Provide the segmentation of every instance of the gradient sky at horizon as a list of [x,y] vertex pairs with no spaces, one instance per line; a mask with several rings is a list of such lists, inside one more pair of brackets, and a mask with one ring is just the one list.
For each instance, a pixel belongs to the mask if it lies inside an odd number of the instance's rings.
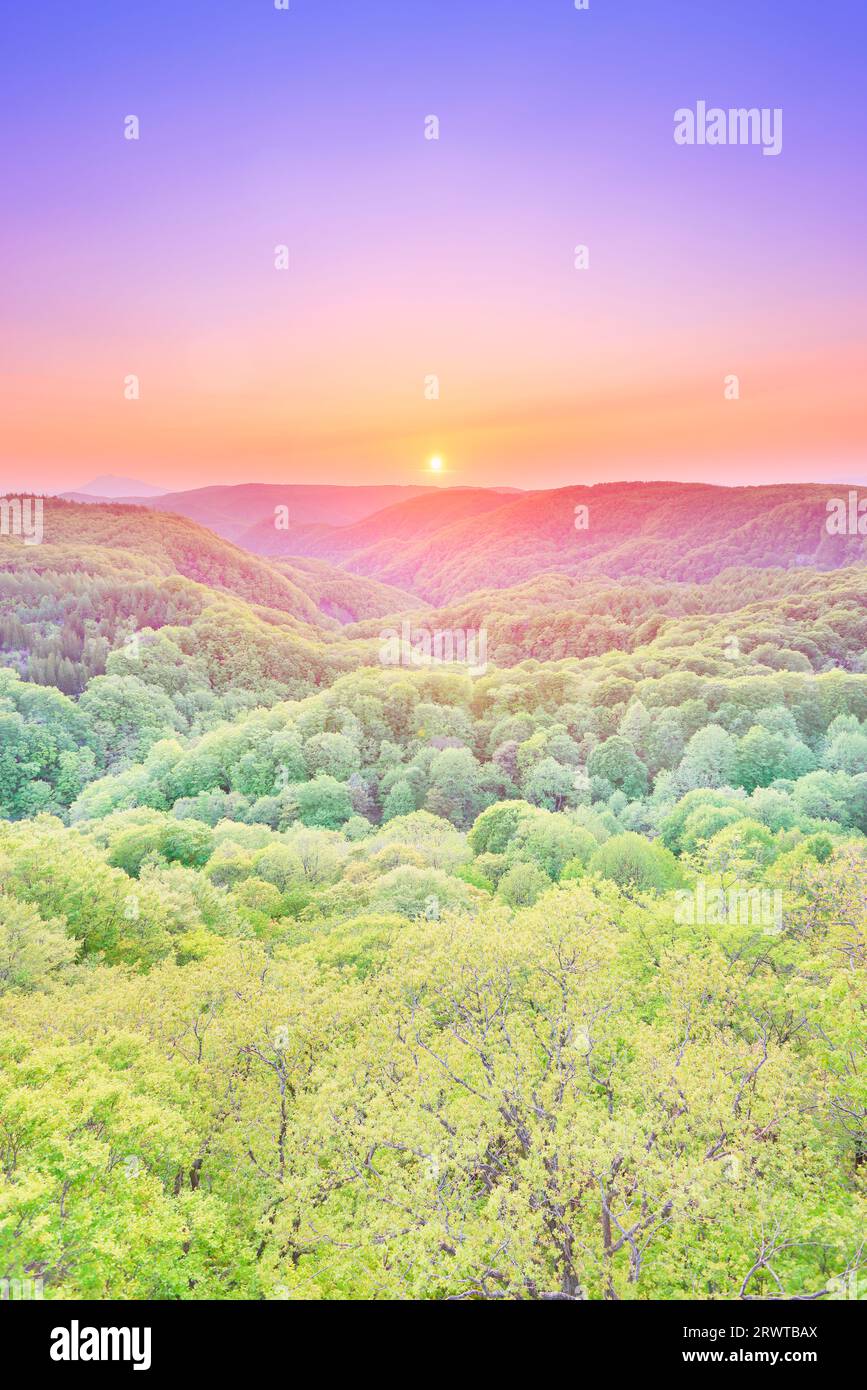
[[[691,478],[723,483],[865,479],[866,119],[862,94],[867,12],[864,0],[719,0],[592,0],[584,13],[569,0],[292,0],[286,13],[267,0],[44,0],[0,17],[0,281],[0,490],[74,488],[100,473],[125,474],[174,489],[216,482],[423,482],[431,455],[445,459],[440,483],[536,487],[621,478]],[[783,107],[784,150],[774,159],[754,147],[680,148],[672,140],[674,110],[702,99],[721,107]],[[274,270],[274,245],[290,246],[290,271]],[[140,117],[141,141],[123,139],[124,116]],[[124,400],[124,377],[140,376],[141,400]],[[573,268],[575,244],[590,246],[590,270]],[[742,399],[725,401],[723,380],[738,374]],[[440,117],[441,140],[424,140],[426,115]],[[426,375],[440,376],[441,399],[424,399]]]

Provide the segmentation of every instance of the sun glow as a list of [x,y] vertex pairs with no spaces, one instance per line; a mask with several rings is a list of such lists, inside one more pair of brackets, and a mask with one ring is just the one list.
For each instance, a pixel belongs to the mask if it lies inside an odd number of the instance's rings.
[[431,472],[438,473],[443,470],[443,459],[439,456],[435,456],[431,458],[429,466]]

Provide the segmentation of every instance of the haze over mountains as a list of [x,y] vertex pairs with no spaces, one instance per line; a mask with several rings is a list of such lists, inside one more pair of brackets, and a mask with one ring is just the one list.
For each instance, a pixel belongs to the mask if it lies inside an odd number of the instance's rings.
[[348,525],[390,505],[442,490],[430,485],[341,486],[337,485],[252,483],[235,485],[218,485],[177,492],[145,494],[106,492],[99,496],[91,489],[61,494],[65,500],[100,502],[109,501],[148,506],[158,510],[172,512],[200,523],[227,539],[240,540],[248,529],[261,525],[273,527],[276,507],[287,507],[294,523],[325,523],[332,526]]
[[327,531],[301,528],[287,539],[297,554],[312,554],[414,592],[436,604],[479,589],[521,582],[550,571],[587,576],[642,576],[681,581],[704,581],[733,565],[835,568],[864,557],[864,536],[830,536],[826,528],[828,500],[846,494],[833,486],[807,485],[746,488],[721,488],[702,484],[618,483],[531,493],[491,506],[472,501],[473,514],[444,518],[442,526],[407,535],[407,511],[397,508],[354,527]]
[[[705,637],[719,654],[734,633],[747,651],[773,640],[765,664],[821,667],[828,659],[851,670],[862,647],[863,569],[867,537],[827,533],[827,504],[835,486],[724,488],[694,484],[616,484],[506,496],[489,489],[431,489],[342,524],[299,522],[282,531],[261,508],[279,488],[206,489],[180,498],[198,510],[226,509],[225,493],[238,493],[238,511],[261,515],[235,542],[191,518],[163,509],[179,495],[131,505],[105,500],[101,506],[48,498],[44,504],[44,544],[25,548],[13,535],[0,542],[0,621],[7,614],[4,661],[25,676],[75,694],[104,669],[109,652],[130,628],[200,627],[214,681],[226,681],[241,649],[258,654],[244,664],[245,699],[303,691],[377,658],[381,631],[409,620],[431,630],[486,632],[488,659],[497,666],[635,652],[657,639],[679,650]],[[307,488],[297,506],[350,517],[394,489]],[[802,623],[824,623],[822,641],[803,642]]]
[[160,496],[169,490],[143,481],[112,475],[100,475],[81,487],[63,495],[73,497],[90,497],[95,499],[142,498],[150,498]]
[[478,488],[283,485],[259,484],[207,488],[138,500],[135,505],[188,518],[259,556],[282,560],[314,559],[366,577],[430,604],[451,603],[472,592],[530,582],[541,574],[558,573],[579,577],[649,577],[668,581],[703,582],[733,566],[834,569],[863,560],[864,536],[829,534],[826,527],[828,500],[845,495],[846,484],[811,484],[721,488],[708,484],[643,482],[602,484],[524,493]]

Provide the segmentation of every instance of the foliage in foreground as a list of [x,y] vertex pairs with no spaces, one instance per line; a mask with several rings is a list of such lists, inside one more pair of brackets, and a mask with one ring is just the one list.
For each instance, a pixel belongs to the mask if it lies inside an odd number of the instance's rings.
[[432,920],[367,915],[268,951],[259,941],[214,938],[203,960],[161,962],[144,974],[119,966],[73,966],[74,978],[36,994],[8,993],[0,1002],[2,1026],[2,1264],[12,1274],[44,1277],[48,1296],[156,1298],[725,1298],[814,1294],[859,1265],[865,1214],[864,974],[867,957],[864,860],[849,852],[802,881],[798,907],[779,936],[730,923],[712,929],[678,925],[668,899],[627,896],[598,879],[551,888],[531,907],[513,911],[497,904]]

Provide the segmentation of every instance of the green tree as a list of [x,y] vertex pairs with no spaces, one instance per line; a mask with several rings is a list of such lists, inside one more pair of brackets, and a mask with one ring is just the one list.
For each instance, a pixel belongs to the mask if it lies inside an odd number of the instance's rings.
[[648,776],[647,768],[638,757],[631,743],[620,735],[615,735],[597,746],[592,753],[588,763],[588,771],[591,777],[603,779],[609,784],[612,790],[621,790],[629,800],[642,796],[647,792]]
[[346,786],[330,776],[320,774],[310,782],[297,786],[296,793],[299,820],[306,826],[335,829],[350,819],[354,813],[350,795]]
[[681,877],[677,861],[672,853],[658,842],[649,841],[632,831],[613,836],[596,850],[589,862],[588,868],[590,872],[612,880],[622,888],[663,892],[677,885]]
[[387,821],[408,815],[416,809],[416,803],[414,794],[408,782],[402,779],[394,784],[385,799],[383,806],[383,820]]
[[68,934],[61,918],[44,922],[34,908],[0,893],[0,994],[10,989],[31,990],[45,986],[58,969],[74,960],[78,944]]
[[509,906],[514,908],[533,905],[543,892],[551,887],[551,881],[547,874],[536,864],[530,861],[514,863],[500,879],[497,889],[497,896]]

